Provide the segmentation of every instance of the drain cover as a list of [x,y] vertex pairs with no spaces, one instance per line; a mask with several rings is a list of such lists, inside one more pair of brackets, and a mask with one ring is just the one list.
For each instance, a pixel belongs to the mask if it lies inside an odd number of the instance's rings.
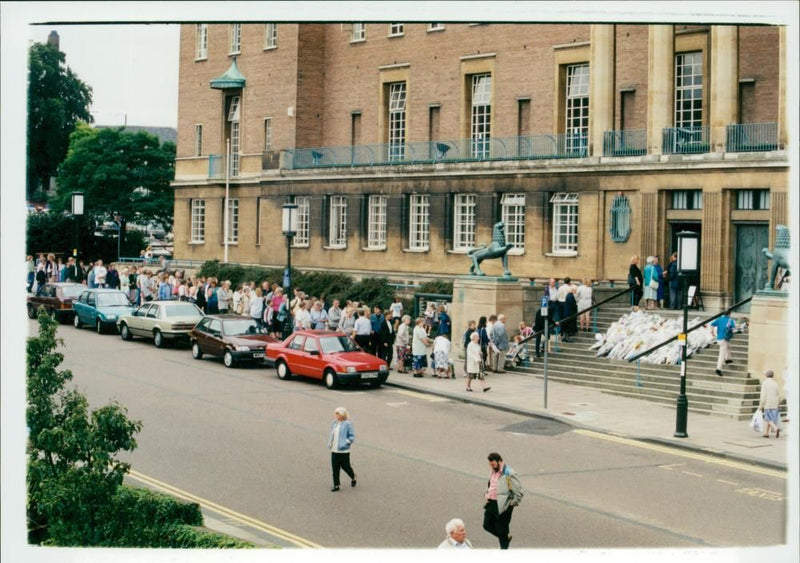
[[508,432],[546,436],[552,436],[567,432],[571,430],[571,426],[557,421],[545,419],[531,419],[502,428],[501,431]]

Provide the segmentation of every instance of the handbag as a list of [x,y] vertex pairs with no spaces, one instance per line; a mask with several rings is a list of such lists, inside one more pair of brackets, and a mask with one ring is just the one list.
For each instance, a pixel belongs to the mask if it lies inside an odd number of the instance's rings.
[[652,289],[657,290],[659,286],[659,283],[654,275],[653,275],[649,283],[649,287]]
[[750,426],[755,432],[760,433],[763,431],[763,412],[761,408],[758,408],[753,415],[750,422]]

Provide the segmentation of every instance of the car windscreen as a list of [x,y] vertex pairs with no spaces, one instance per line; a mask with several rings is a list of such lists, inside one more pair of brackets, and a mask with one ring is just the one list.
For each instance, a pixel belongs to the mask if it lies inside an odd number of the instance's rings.
[[258,334],[259,330],[257,324],[254,320],[245,319],[237,320],[228,320],[223,322],[224,334],[230,336],[234,336]]
[[97,298],[97,307],[123,306],[131,306],[127,296],[123,293],[98,293]]
[[191,316],[202,316],[202,314],[195,306],[190,303],[183,304],[179,304],[172,306],[165,306],[165,316],[168,317]]
[[82,285],[76,285],[74,286],[62,286],[62,291],[64,298],[78,298],[85,290],[86,292],[86,287]]
[[321,351],[326,354],[344,352],[358,351],[359,349],[355,343],[348,337],[344,336],[330,336],[328,337],[323,337],[319,338]]

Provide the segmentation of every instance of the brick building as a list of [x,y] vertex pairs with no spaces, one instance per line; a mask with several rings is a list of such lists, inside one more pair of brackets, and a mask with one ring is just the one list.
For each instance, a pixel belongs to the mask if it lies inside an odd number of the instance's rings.
[[[300,206],[300,230],[293,243],[292,265],[302,269],[326,269],[412,282],[467,273],[467,249],[491,241],[493,224],[503,219],[512,249],[509,261],[513,275],[533,278],[564,277],[625,281],[631,255],[670,255],[681,229],[699,232],[701,253],[700,288],[707,306],[725,305],[750,295],[767,274],[761,247],[772,245],[776,224],[787,224],[789,168],[786,105],[786,30],[779,26],[556,24],[330,24],[184,24],[181,31],[178,134],[175,182],[174,242],[176,258],[202,260],[224,257],[225,145],[231,143],[228,209],[228,261],[282,267],[287,255],[280,224],[281,206],[291,200]],[[499,264],[489,264],[487,274],[499,274]]]

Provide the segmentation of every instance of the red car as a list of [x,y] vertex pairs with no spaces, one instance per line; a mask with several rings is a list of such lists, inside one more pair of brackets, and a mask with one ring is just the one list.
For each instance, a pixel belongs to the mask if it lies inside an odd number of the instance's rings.
[[329,390],[349,383],[367,382],[374,388],[380,387],[388,378],[389,368],[385,361],[364,351],[344,333],[324,330],[305,330],[296,332],[282,342],[269,344],[266,351],[267,361],[274,361],[279,379],[286,380],[295,375],[299,375],[323,380]]

